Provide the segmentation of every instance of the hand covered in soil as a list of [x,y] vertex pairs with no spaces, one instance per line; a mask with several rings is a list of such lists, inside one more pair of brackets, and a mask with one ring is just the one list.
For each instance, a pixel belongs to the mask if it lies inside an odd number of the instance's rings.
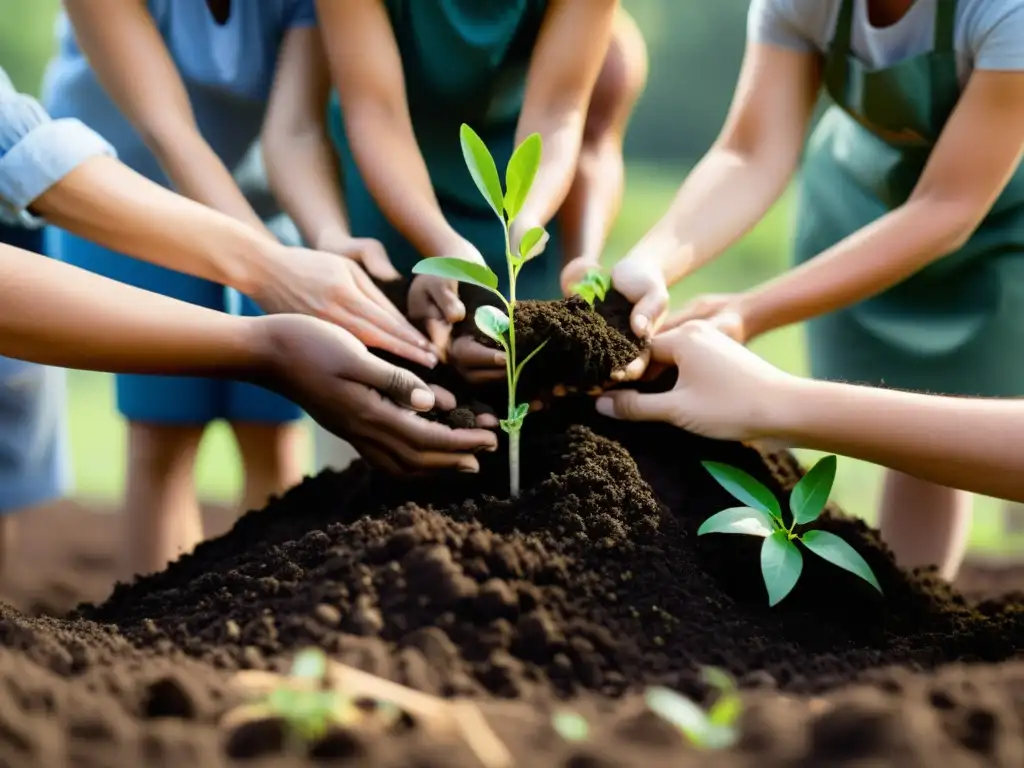
[[633,332],[640,338],[651,338],[659,328],[668,310],[669,296],[667,285],[662,269],[658,266],[637,256],[628,256],[615,265],[611,275],[613,288],[622,294],[634,304],[630,319]]
[[454,469],[465,472],[480,471],[474,452],[497,450],[497,436],[485,429],[454,429],[419,416],[415,411],[450,410],[456,406],[454,396],[443,390],[433,390],[410,372],[381,360],[344,329],[300,315],[278,315],[252,319],[252,327],[258,329],[257,347],[266,363],[263,375],[272,388],[293,399],[323,427],[349,441],[363,457],[381,469],[396,474],[411,474],[426,470]]
[[598,412],[614,418],[638,421],[663,421],[707,437],[723,440],[752,441],[772,437],[779,394],[795,378],[774,367],[706,321],[691,321],[656,336],[651,345],[653,362],[678,367],[677,382],[671,391],[646,395],[630,388],[605,393],[597,401]]
[[350,257],[302,248],[285,248],[280,258],[273,259],[262,288],[254,298],[265,311],[273,313],[298,313],[312,316],[335,324],[351,333],[365,345],[381,349],[429,368],[436,366],[438,358],[426,337],[415,328],[386,297],[357,262]]
[[383,245],[375,239],[353,237],[337,230],[330,230],[322,235],[316,242],[317,250],[340,255],[351,259],[360,264],[370,276],[380,281],[387,282],[400,279],[401,275],[392,264]]

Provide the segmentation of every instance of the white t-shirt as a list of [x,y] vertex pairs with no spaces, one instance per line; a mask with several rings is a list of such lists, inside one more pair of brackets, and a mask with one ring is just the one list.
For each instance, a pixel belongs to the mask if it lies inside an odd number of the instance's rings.
[[[958,0],[955,13],[954,42],[961,86],[974,70],[1024,70],[1024,0]],[[834,35],[842,0],[751,0],[748,16],[748,40],[803,52],[826,52]],[[895,24],[882,28],[871,26],[867,10],[868,0],[854,0],[851,43],[852,53],[869,67],[878,69],[933,50],[937,0],[917,0],[906,14]]]

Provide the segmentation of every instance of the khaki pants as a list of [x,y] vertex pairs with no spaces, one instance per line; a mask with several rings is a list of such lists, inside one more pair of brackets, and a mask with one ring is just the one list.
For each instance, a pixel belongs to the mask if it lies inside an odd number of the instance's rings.
[[318,425],[314,425],[314,452],[315,472],[319,473],[328,468],[340,471],[347,468],[359,455],[350,444],[327,431]]

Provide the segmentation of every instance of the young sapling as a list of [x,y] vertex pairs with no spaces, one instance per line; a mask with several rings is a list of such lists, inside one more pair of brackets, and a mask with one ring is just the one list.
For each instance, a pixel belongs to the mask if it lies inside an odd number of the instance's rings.
[[548,236],[543,227],[533,227],[524,233],[515,252],[511,243],[511,228],[527,197],[538,169],[542,151],[542,141],[539,134],[531,134],[515,149],[506,167],[504,192],[494,160],[481,138],[468,125],[462,124],[460,134],[463,156],[476,186],[503,225],[509,288],[508,299],[498,291],[498,276],[486,265],[451,257],[432,257],[418,262],[413,269],[414,274],[429,275],[471,284],[487,290],[499,298],[504,309],[488,305],[478,308],[474,317],[475,325],[505,351],[508,392],[507,417],[500,421],[500,426],[509,436],[509,460],[510,496],[517,497],[520,492],[520,432],[529,408],[528,403],[516,403],[516,389],[522,369],[543,347],[546,341],[520,361],[517,356],[515,328],[516,280],[523,265],[543,250]]
[[573,294],[581,296],[592,307],[598,301],[604,300],[611,285],[611,277],[598,268],[593,268],[586,272],[583,279],[571,286],[570,290]]
[[835,479],[837,460],[835,456],[826,456],[814,465],[793,489],[790,498],[791,524],[785,525],[779,501],[768,488],[743,471],[720,463],[704,462],[703,466],[723,488],[747,506],[730,508],[717,513],[706,520],[698,529],[698,536],[713,533],[747,534],[764,538],[761,553],[761,571],[768,593],[770,606],[774,607],[793,590],[802,572],[803,557],[795,542],[799,542],[808,550],[829,562],[860,577],[881,593],[881,588],[872,570],[863,557],[839,536],[822,530],[811,530],[799,535],[794,532],[794,527],[816,521],[824,509]]

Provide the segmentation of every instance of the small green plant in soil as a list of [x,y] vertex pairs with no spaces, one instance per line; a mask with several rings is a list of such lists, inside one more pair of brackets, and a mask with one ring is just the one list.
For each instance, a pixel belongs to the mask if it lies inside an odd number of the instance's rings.
[[598,268],[594,268],[587,271],[582,279],[570,287],[572,293],[581,297],[592,307],[596,301],[603,301],[611,287],[611,277]]
[[475,185],[503,224],[510,296],[506,299],[498,289],[498,276],[487,266],[452,257],[435,257],[422,260],[414,266],[413,273],[436,276],[475,285],[489,291],[499,298],[505,310],[489,305],[479,306],[473,319],[478,328],[505,350],[508,391],[507,417],[500,421],[500,426],[509,436],[509,468],[511,497],[518,497],[520,490],[520,432],[529,408],[528,403],[516,403],[516,390],[521,371],[528,361],[542,349],[546,341],[542,343],[521,361],[517,357],[515,329],[516,280],[523,265],[542,251],[548,236],[543,227],[533,227],[524,233],[516,251],[512,250],[510,230],[528,195],[539,166],[542,150],[542,141],[539,134],[529,135],[514,151],[506,167],[504,190],[493,158],[483,141],[468,125],[462,124],[460,134],[463,155]]
[[727,533],[759,536],[764,538],[761,553],[761,570],[768,593],[770,606],[774,607],[793,590],[802,572],[803,557],[795,542],[800,542],[805,548],[829,562],[862,578],[881,593],[881,587],[867,562],[846,542],[834,534],[820,530],[812,530],[799,534],[794,532],[795,527],[813,522],[820,516],[829,498],[836,474],[837,460],[835,456],[826,456],[814,465],[793,489],[790,499],[791,523],[786,527],[779,501],[769,489],[745,472],[724,464],[704,461],[703,466],[725,490],[747,506],[726,509],[708,518],[698,529],[698,536],[711,533]]
[[323,688],[327,667],[326,657],[318,649],[308,649],[300,652],[295,656],[288,681],[272,691],[267,697],[266,704],[269,712],[286,723],[289,742],[298,750],[300,746],[307,745],[324,737],[330,725],[352,722],[358,719],[360,712],[337,691]]
[[705,683],[717,690],[717,697],[707,712],[691,700],[670,689],[660,686],[648,688],[645,694],[645,703],[650,710],[680,730],[691,743],[701,749],[713,750],[729,748],[736,743],[739,734],[736,724],[742,712],[742,704],[734,681],[728,674],[717,668],[707,667],[701,670]]

